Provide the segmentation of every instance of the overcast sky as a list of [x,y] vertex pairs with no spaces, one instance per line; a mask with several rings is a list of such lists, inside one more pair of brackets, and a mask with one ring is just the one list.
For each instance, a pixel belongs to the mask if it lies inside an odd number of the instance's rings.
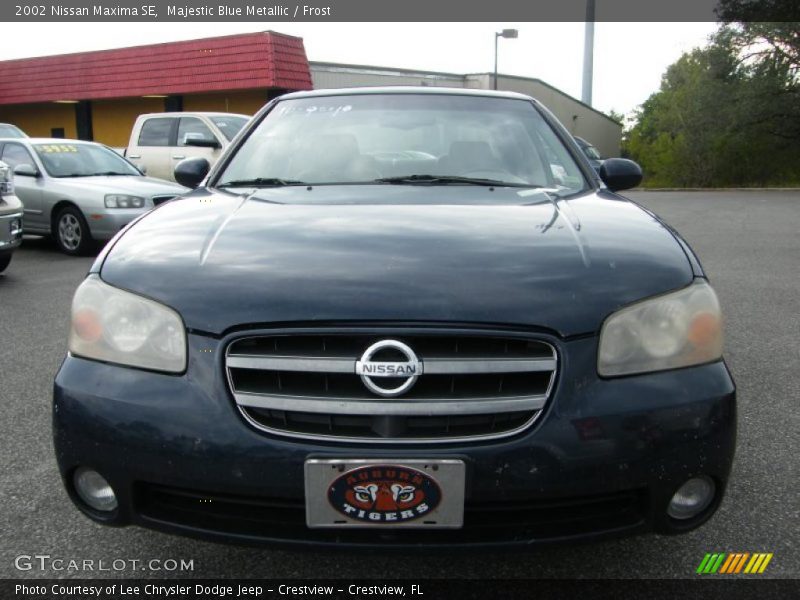
[[[462,73],[492,71],[494,31],[510,27],[519,29],[519,39],[500,41],[499,71],[503,73],[538,78],[580,99],[584,30],[583,23],[286,23],[253,23],[163,23],[151,24],[129,23],[18,23],[5,28],[0,39],[0,60],[128,46],[270,29],[303,37],[309,60],[352,63]],[[597,23],[595,31],[594,88],[593,106],[603,111],[614,110],[628,114],[657,89],[664,69],[684,52],[704,44],[717,25],[707,23]]]

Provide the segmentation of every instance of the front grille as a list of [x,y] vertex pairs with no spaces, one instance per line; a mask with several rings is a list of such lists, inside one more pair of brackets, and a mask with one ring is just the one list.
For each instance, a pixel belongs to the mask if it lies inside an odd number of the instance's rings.
[[173,199],[177,196],[173,194],[174,195],[165,195],[153,196],[152,199],[153,205],[156,206]]
[[646,513],[646,497],[642,490],[633,490],[581,497],[483,502],[466,501],[463,528],[454,530],[398,530],[310,529],[306,526],[304,501],[300,500],[210,493],[152,485],[143,483],[138,485],[135,497],[137,510],[146,520],[232,535],[288,541],[292,540],[364,544],[387,543],[462,544],[543,540],[601,533],[640,526]]
[[[263,430],[284,435],[369,442],[394,442],[471,440],[510,435],[528,427],[543,409],[555,379],[557,361],[554,347],[543,341],[524,337],[454,334],[389,332],[385,335],[325,332],[317,334],[287,334],[247,337],[231,342],[226,353],[226,366],[229,384],[238,407],[249,423]],[[374,343],[387,340],[407,346],[418,357],[420,373],[412,386],[395,397],[386,397],[368,387],[356,370],[356,364]],[[397,348],[382,348],[369,359],[380,364],[408,365],[410,360]],[[384,389],[400,387],[409,376],[370,377]]]

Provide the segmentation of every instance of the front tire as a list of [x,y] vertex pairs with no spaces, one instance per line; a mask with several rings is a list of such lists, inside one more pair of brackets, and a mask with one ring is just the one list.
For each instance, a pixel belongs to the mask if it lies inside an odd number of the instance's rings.
[[60,250],[69,255],[78,256],[87,254],[93,246],[93,240],[86,221],[80,210],[72,206],[67,206],[59,212],[55,222],[54,238]]
[[7,268],[11,261],[12,255],[13,254],[9,253],[5,255],[0,255],[0,273],[1,273]]

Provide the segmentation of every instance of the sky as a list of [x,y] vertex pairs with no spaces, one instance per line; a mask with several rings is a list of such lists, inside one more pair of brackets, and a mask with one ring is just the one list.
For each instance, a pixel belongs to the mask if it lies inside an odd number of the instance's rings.
[[[309,60],[362,64],[459,73],[489,72],[494,68],[494,33],[504,28],[519,29],[519,39],[500,39],[499,72],[540,79],[577,98],[581,97],[584,23],[254,23],[15,23],[13,27],[6,27],[0,37],[0,60],[103,49],[255,31],[272,30],[303,37]],[[698,23],[596,23],[595,31],[593,107],[605,112],[612,110],[628,115],[657,90],[666,67],[692,48],[705,45],[708,37],[717,28],[713,22]]]

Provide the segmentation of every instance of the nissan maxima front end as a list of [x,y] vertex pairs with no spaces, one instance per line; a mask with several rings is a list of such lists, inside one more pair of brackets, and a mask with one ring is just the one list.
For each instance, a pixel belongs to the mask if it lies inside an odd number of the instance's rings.
[[642,174],[631,161],[605,160],[598,179],[564,128],[536,101],[518,94],[460,90],[390,88],[288,94],[268,104],[210,172],[203,159],[189,159],[176,168],[177,181],[198,189],[143,216],[109,243],[74,296],[68,354],[55,380],[53,417],[56,455],[67,491],[81,512],[106,525],[137,525],[216,540],[251,543],[460,546],[532,544],[641,533],[689,531],[708,520],[722,500],[735,448],[735,386],[722,359],[722,316],[717,298],[690,246],[654,215],[613,192],[637,184]]

